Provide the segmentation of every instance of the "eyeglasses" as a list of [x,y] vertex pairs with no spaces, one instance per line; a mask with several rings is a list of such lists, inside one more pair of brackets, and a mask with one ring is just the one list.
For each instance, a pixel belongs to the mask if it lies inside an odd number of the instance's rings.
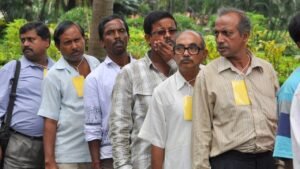
[[191,45],[187,47],[185,47],[182,45],[176,45],[173,49],[174,53],[177,54],[184,54],[185,50],[187,50],[189,54],[193,55],[198,54],[202,49],[203,51],[203,49],[195,45]]
[[175,29],[170,29],[166,30],[164,29],[152,32],[151,35],[155,35],[164,36],[168,33],[167,32],[171,35],[173,35],[177,33],[177,29],[173,28]]

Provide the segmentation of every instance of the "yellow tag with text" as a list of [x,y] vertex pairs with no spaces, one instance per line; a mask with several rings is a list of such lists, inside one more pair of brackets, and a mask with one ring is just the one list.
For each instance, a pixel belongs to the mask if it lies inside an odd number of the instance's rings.
[[73,83],[74,86],[77,93],[78,97],[83,97],[83,91],[84,81],[84,77],[82,76],[77,76],[72,79]]
[[192,119],[192,96],[185,96],[184,99],[184,120],[189,121],[193,120]]
[[48,69],[44,69],[43,72],[43,76],[45,77],[47,75],[48,71]]
[[248,93],[245,82],[244,80],[235,80],[231,82],[233,83],[232,84],[234,95],[236,105],[250,105],[250,100],[248,94]]

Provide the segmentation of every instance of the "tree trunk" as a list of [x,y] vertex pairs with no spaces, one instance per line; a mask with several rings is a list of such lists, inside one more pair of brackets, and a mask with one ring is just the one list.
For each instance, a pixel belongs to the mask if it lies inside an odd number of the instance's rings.
[[189,1],[188,0],[184,0],[184,3],[185,11],[187,11],[189,7]]
[[113,0],[94,0],[93,3],[92,23],[91,24],[90,37],[89,41],[88,53],[89,54],[96,57],[101,60],[103,60],[105,56],[105,50],[100,47],[98,31],[98,25],[101,18],[111,15],[113,12]]

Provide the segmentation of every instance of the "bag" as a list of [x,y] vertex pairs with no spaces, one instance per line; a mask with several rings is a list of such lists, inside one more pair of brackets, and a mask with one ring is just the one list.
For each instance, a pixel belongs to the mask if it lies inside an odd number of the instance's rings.
[[11,89],[9,101],[8,106],[6,111],[6,115],[3,121],[2,122],[0,130],[0,144],[2,151],[3,152],[0,152],[2,154],[2,158],[0,164],[0,169],[2,169],[3,168],[4,156],[8,143],[10,136],[10,126],[14,104],[16,96],[16,90],[20,72],[20,66],[21,68],[20,62],[18,59],[16,62],[16,67],[14,76],[12,84],[12,89]]

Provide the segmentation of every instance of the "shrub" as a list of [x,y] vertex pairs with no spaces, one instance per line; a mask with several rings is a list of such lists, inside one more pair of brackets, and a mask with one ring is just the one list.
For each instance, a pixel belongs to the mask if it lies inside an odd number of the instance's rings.
[[69,20],[75,22],[80,25],[84,28],[85,32],[89,32],[90,30],[90,26],[92,14],[92,10],[90,8],[78,7],[73,9],[72,9],[67,12],[61,16],[58,20],[60,22],[65,20]]

